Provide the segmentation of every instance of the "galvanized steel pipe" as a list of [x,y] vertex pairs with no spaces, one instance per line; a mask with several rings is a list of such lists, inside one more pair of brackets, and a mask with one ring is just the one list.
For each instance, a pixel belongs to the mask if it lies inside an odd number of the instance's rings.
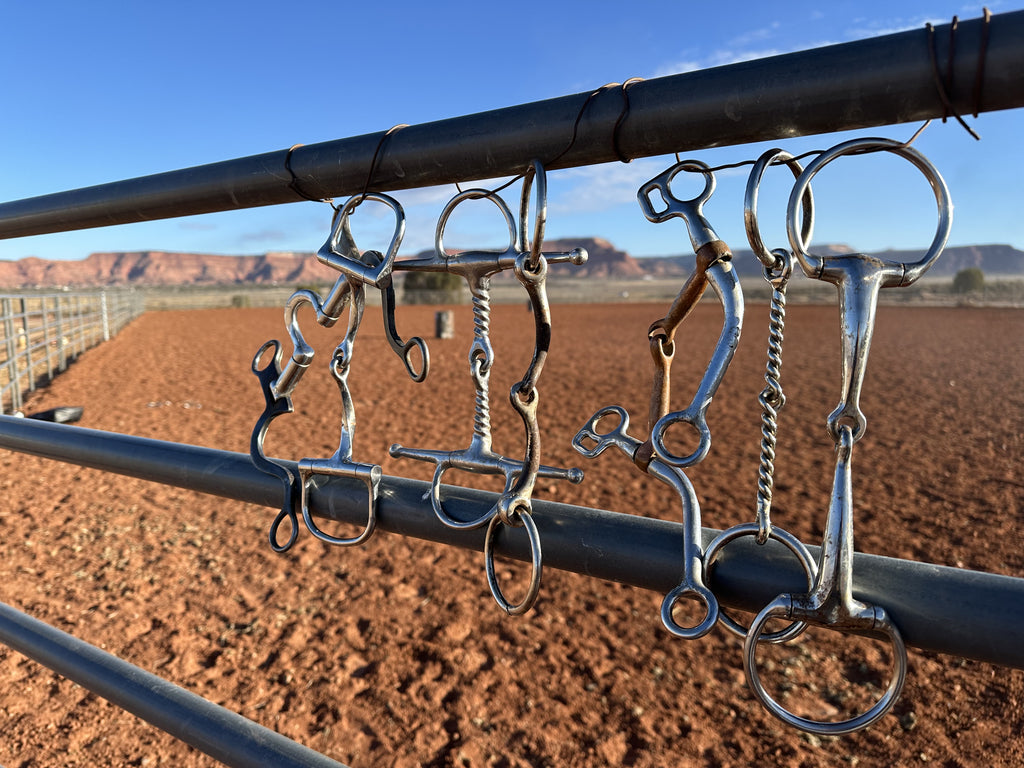
[[[926,30],[921,29],[634,83],[628,87],[628,107],[621,88],[607,88],[593,98],[583,93],[403,128],[388,136],[369,190],[390,191],[519,174],[531,158],[539,158],[550,169],[566,168],[675,152],[918,121],[944,116],[944,107],[936,85]],[[295,188],[314,198],[341,197],[362,192],[384,132],[278,151],[0,204],[0,239],[295,202],[305,199]],[[959,23],[952,68],[956,74],[949,97],[960,114],[1024,107],[1024,11],[992,16],[983,75],[974,89],[980,61],[982,21],[978,19]],[[936,59],[944,75],[950,38],[948,25],[935,27]],[[578,132],[570,148],[578,117]]]
[[[895,618],[908,646],[1024,669],[1024,579],[858,553],[853,564],[857,598],[882,606]],[[283,488],[278,480],[254,468],[249,455],[0,415],[0,447],[279,509]],[[677,585],[681,571],[682,526],[677,523],[576,506],[534,500],[534,517],[541,536],[545,566],[666,593]],[[786,548],[772,541],[761,547],[747,539],[734,542],[717,562],[711,584],[723,605],[756,611],[781,593],[807,590],[802,569]],[[384,476],[380,488],[378,530],[483,551],[484,530],[462,531],[443,526],[424,499],[428,483]],[[342,478],[326,478],[310,493],[310,510],[318,517],[360,524],[365,521],[365,486]],[[494,504],[495,494],[445,486],[445,504],[452,516],[469,520]],[[520,528],[505,531],[496,544],[500,554],[526,561],[530,556],[529,542]],[[704,546],[719,532],[704,528]]]
[[0,642],[209,755],[226,765],[247,768],[261,766],[319,768],[345,768],[343,765],[260,725],[53,627],[0,602]]

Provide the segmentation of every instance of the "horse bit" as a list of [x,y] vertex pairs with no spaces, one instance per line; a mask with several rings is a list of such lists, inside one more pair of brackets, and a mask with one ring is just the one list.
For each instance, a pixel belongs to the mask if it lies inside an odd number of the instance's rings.
[[[444,207],[435,232],[435,253],[429,258],[395,261],[405,228],[404,213],[396,200],[381,194],[358,195],[335,212],[331,235],[316,257],[341,273],[326,299],[308,290],[297,291],[289,300],[284,314],[294,350],[283,369],[278,341],[268,341],[257,353],[251,365],[264,393],[265,407],[254,428],[249,452],[256,467],[282,480],[285,501],[270,530],[270,544],[277,551],[285,551],[295,542],[298,530],[296,504],[308,529],[319,540],[348,547],[368,540],[376,524],[376,504],[382,471],[379,465],[354,462],[351,453],[356,418],[347,380],[356,334],[363,316],[365,285],[381,289],[385,331],[390,346],[402,359],[413,381],[424,381],[430,360],[426,344],[418,336],[404,343],[396,332],[393,276],[394,270],[449,272],[465,278],[473,298],[474,336],[469,355],[470,370],[476,392],[473,435],[469,447],[457,452],[391,447],[390,455],[436,463],[430,495],[435,514],[448,527],[465,530],[487,526],[484,549],[486,574],[494,599],[511,616],[527,612],[538,599],[541,576],[541,548],[539,534],[532,518],[531,496],[538,476],[581,482],[582,471],[541,465],[537,386],[551,343],[551,314],[546,292],[548,263],[584,264],[588,256],[583,248],[564,253],[542,253],[547,206],[546,174],[539,162],[533,162],[524,176],[518,222],[500,196],[480,188],[461,191]],[[302,459],[298,464],[298,480],[286,465],[267,459],[262,445],[272,419],[293,411],[291,394],[315,355],[298,328],[296,313],[304,303],[314,307],[319,325],[331,328],[349,302],[348,332],[333,354],[331,369],[342,397],[341,439],[337,452],[329,459]],[[527,292],[535,321],[535,348],[528,370],[510,391],[510,403],[523,421],[526,437],[522,462],[496,454],[491,447],[489,380],[494,354],[490,339],[490,276],[511,268]],[[367,486],[367,521],[360,534],[347,539],[331,536],[316,526],[308,505],[309,487],[315,474],[359,479]],[[497,206],[508,226],[509,244],[503,251],[471,251],[449,254],[442,239],[450,216],[461,203],[485,198]],[[489,512],[474,520],[460,521],[448,515],[441,498],[441,481],[448,468],[505,476],[505,489]],[[494,544],[499,525],[525,527],[531,548],[531,577],[525,597],[514,605],[504,597],[494,569]],[[367,199],[392,208],[397,224],[386,254],[375,251],[360,252],[351,235],[350,216]],[[538,194],[532,239],[529,232],[529,209],[534,185]],[[285,519],[291,523],[289,537],[282,543],[278,530]],[[418,371],[413,364],[412,350],[418,349],[423,364]],[[275,351],[264,368],[257,366],[269,348]]]
[[[277,340],[267,341],[257,352],[252,363],[252,371],[258,378],[265,401],[265,407],[254,428],[250,441],[250,457],[259,469],[280,479],[284,487],[284,502],[269,531],[270,546],[277,552],[287,551],[294,543],[298,535],[297,504],[307,528],[315,537],[327,543],[342,546],[359,545],[369,538],[375,529],[377,498],[382,471],[380,465],[355,462],[352,458],[353,441],[356,422],[354,406],[347,380],[356,336],[364,314],[366,284],[382,290],[385,315],[385,333],[390,346],[402,359],[410,376],[417,382],[423,381],[429,369],[429,357],[426,345],[418,336],[404,343],[395,331],[394,317],[388,310],[394,307],[393,267],[405,230],[405,215],[399,203],[384,194],[365,194],[350,199],[343,207],[335,209],[330,237],[317,253],[318,260],[341,273],[325,298],[308,289],[296,291],[286,303],[285,319],[293,349],[286,364],[281,366],[282,348]],[[297,312],[306,303],[314,309],[318,324],[326,328],[334,327],[348,303],[349,311],[346,336],[333,352],[330,370],[338,385],[342,402],[341,432],[338,450],[328,459],[303,459],[298,464],[298,479],[286,465],[267,459],[262,445],[272,420],[283,414],[293,412],[292,393],[316,354],[305,340],[298,324]],[[358,479],[367,486],[367,519],[362,531],[351,538],[336,537],[322,531],[313,520],[308,503],[310,486],[316,474]],[[367,200],[383,204],[395,214],[395,229],[386,253],[370,250],[360,253],[351,233],[350,217]],[[422,367],[416,371],[412,361],[412,349],[419,349]],[[288,537],[282,543],[279,528],[286,519],[290,525]],[[269,362],[264,368],[257,367],[269,348],[274,350]]]
[[[860,401],[880,289],[909,286],[928,270],[944,248],[951,227],[952,203],[939,172],[916,149],[885,138],[848,140],[818,155],[804,169],[788,152],[772,148],[755,162],[745,188],[744,219],[747,238],[772,288],[765,386],[758,398],[761,408],[761,440],[754,522],[734,526],[719,533],[703,551],[699,500],[685,470],[700,463],[712,448],[707,412],[725,376],[740,339],[744,312],[743,296],[730,251],[702,213],[716,186],[712,170],[699,160],[682,160],[640,187],[637,198],[645,218],[657,224],[679,217],[685,223],[696,258],[695,267],[664,316],[650,325],[647,338],[654,364],[645,440],[629,435],[629,415],[620,405],[600,408],[572,438],[573,448],[592,459],[614,445],[641,471],[669,486],[679,498],[682,512],[682,574],[679,584],[663,597],[661,621],[674,636],[693,639],[706,635],[718,622],[743,639],[743,665],[750,689],[770,713],[787,724],[818,735],[840,735],[863,729],[885,715],[897,701],[906,678],[907,656],[902,636],[885,609],[853,597],[852,452],[867,427]],[[468,447],[449,451],[391,445],[390,456],[429,462],[436,466],[428,495],[435,515],[447,527],[460,530],[486,528],[484,548],[486,579],[496,603],[511,616],[525,613],[535,604],[541,583],[542,553],[531,501],[538,477],[582,482],[581,470],[541,465],[537,386],[551,343],[551,318],[545,284],[550,263],[584,264],[587,252],[543,253],[548,190],[544,168],[534,160],[524,175],[518,220],[497,193],[482,189],[461,190],[445,205],[436,227],[432,256],[396,261],[406,222],[400,204],[384,194],[362,194],[335,211],[331,235],[316,257],[341,273],[325,299],[306,289],[292,294],[284,313],[294,350],[282,369],[280,342],[270,340],[257,352],[252,365],[267,403],[250,438],[253,464],[282,481],[285,501],[270,530],[271,547],[281,552],[293,545],[298,531],[296,506],[313,536],[345,547],[363,542],[374,532],[381,467],[352,461],[355,414],[347,382],[355,336],[362,319],[366,285],[381,289],[386,338],[415,381],[424,381],[430,364],[426,345],[418,336],[405,343],[396,333],[393,271],[449,272],[464,278],[472,295],[474,332],[468,362],[475,392],[473,430]],[[838,290],[842,348],[841,397],[826,423],[837,454],[831,496],[817,563],[800,540],[772,523],[777,420],[786,399],[780,384],[787,287],[796,260],[807,278],[832,283]],[[922,259],[908,264],[855,253],[818,257],[807,252],[814,221],[811,179],[839,156],[888,151],[911,162],[929,181],[938,206],[938,229]],[[786,711],[763,687],[755,659],[759,644],[791,641],[810,624],[887,639],[893,648],[894,671],[887,689],[867,711],[845,720],[821,722]],[[349,303],[348,331],[331,358],[331,370],[343,398],[339,449],[330,459],[301,459],[297,478],[289,466],[266,458],[262,445],[271,420],[293,410],[291,394],[314,355],[298,327],[296,313],[301,304],[312,305],[320,325],[331,328]],[[489,385],[494,353],[490,338],[490,277],[511,269],[528,294],[535,324],[534,352],[524,376],[512,386],[508,398],[525,426],[525,449],[521,462],[492,450]],[[761,546],[774,539],[800,561],[810,586],[806,593],[781,594],[764,607],[746,629],[725,613],[708,583],[716,559],[728,543],[749,535]],[[678,328],[697,306],[710,284],[723,310],[723,328],[691,401],[681,410],[671,411],[671,372]],[[307,498],[315,474],[354,478],[367,485],[367,523],[356,537],[340,538],[323,533],[312,520]],[[498,208],[509,230],[505,249],[448,252],[443,241],[446,225],[458,206],[470,200],[488,200]],[[444,506],[441,480],[450,469],[504,477],[504,489],[490,509],[472,520],[455,519]],[[790,249],[765,247],[757,220],[758,191],[766,169],[785,163],[796,179],[788,200],[786,226]],[[500,527],[524,527],[529,542],[531,573],[525,596],[516,604],[506,599],[494,571],[494,542]],[[397,223],[387,252],[357,250],[348,221],[358,206],[368,200],[390,207]],[[680,200],[672,193],[672,181],[683,171],[702,175],[705,187],[694,199]],[[667,443],[668,431],[681,422],[697,433],[697,445],[689,454],[676,453]],[[699,602],[704,618],[690,627],[675,618],[676,604],[685,597]],[[767,622],[779,618],[791,623],[776,632],[766,632]],[[534,187],[536,218],[530,237],[529,210]],[[283,544],[278,530],[286,518],[292,528]],[[274,349],[269,365],[257,367],[268,349]],[[419,350],[421,368],[414,367],[412,350]]]
[[[863,436],[867,422],[859,403],[874,326],[879,289],[910,286],[930,268],[943,249],[951,229],[952,205],[944,180],[924,156],[908,146],[888,139],[866,138],[844,142],[817,156],[799,176],[787,202],[786,227],[791,247],[806,276],[836,285],[839,297],[842,345],[841,398],[827,419],[828,432],[835,445],[836,462],[831,495],[815,579],[810,591],[804,594],[783,594],[764,607],[754,620],[743,641],[744,667],[750,687],[769,712],[785,723],[819,735],[840,735],[866,728],[890,711],[902,691],[907,667],[906,647],[896,625],[881,606],[865,603],[853,597],[853,533],[852,458],[854,444]],[[801,198],[814,176],[835,158],[868,151],[889,151],[909,161],[923,173],[932,188],[938,208],[938,226],[932,242],[921,260],[911,263],[886,260],[857,253],[820,257],[807,253],[806,237],[795,225]],[[775,616],[889,639],[893,649],[894,671],[886,691],[866,712],[843,721],[817,721],[789,712],[769,695],[762,685],[756,663],[756,649],[768,621]]]
[[[614,445],[642,471],[669,485],[679,495],[683,513],[683,573],[681,583],[663,598],[661,622],[673,635],[693,639],[707,634],[718,620],[730,631],[743,637],[744,669],[752,691],[770,713],[792,726],[820,735],[841,735],[865,728],[889,712],[903,688],[907,663],[905,646],[897,627],[881,607],[853,599],[853,529],[851,460],[853,444],[862,436],[866,423],[859,402],[880,288],[910,286],[932,265],[946,243],[951,223],[951,203],[942,177],[924,157],[906,145],[886,139],[859,139],[839,144],[802,168],[789,153],[773,148],[755,162],[745,191],[744,218],[748,240],[772,288],[766,384],[760,395],[762,422],[755,521],[721,531],[702,554],[699,503],[684,470],[705,458],[712,442],[705,415],[738,344],[743,314],[742,294],[729,261],[733,257],[703,216],[702,207],[714,190],[714,177],[706,165],[694,160],[682,161],[640,187],[638,198],[645,217],[656,224],[678,216],[687,224],[697,264],[665,316],[651,325],[647,335],[655,365],[646,442],[628,435],[629,416],[621,406],[607,406],[596,412],[573,439],[574,448],[591,459]],[[838,287],[843,345],[842,398],[827,420],[837,455],[832,496],[817,564],[797,537],[772,525],[771,511],[778,411],[786,404],[780,380],[785,316],[785,293],[795,257],[807,277],[833,283]],[[939,226],[929,250],[922,259],[909,265],[853,253],[824,258],[810,255],[805,247],[813,229],[813,201],[809,181],[828,163],[843,155],[886,150],[905,158],[923,172],[934,191],[939,211]],[[893,646],[895,670],[887,690],[867,712],[843,721],[818,721],[792,714],[772,698],[762,686],[755,659],[759,642],[781,643],[795,638],[811,623],[845,631],[856,631],[887,638]],[[752,535],[759,545],[774,539],[797,556],[811,586],[806,594],[782,594],[761,610],[747,630],[725,614],[706,582],[716,557],[730,541]],[[682,411],[669,412],[669,372],[674,353],[674,333],[711,283],[725,311],[724,327],[692,402]],[[788,202],[786,225],[792,251],[765,248],[757,223],[757,193],[766,168],[786,163],[797,179]],[[688,455],[676,455],[666,445],[666,430],[680,422],[693,426],[699,437],[698,447]],[[705,189],[693,200],[681,201],[672,194],[671,181],[682,171],[702,173]],[[692,627],[679,626],[673,615],[674,602],[686,596],[703,605],[704,618]],[[782,618],[792,623],[776,632],[764,631],[771,618]],[[618,421],[609,431],[600,431],[601,422],[612,417]],[[657,192],[665,205],[656,207],[651,198]]]
[[[547,264],[568,262],[577,265],[584,264],[588,256],[583,248],[564,253],[542,253],[542,245],[546,221],[547,191],[545,171],[535,160],[524,176],[518,223],[501,197],[485,189],[461,190],[445,207],[436,227],[434,255],[426,258],[399,262],[397,267],[403,270],[444,271],[466,279],[473,301],[474,336],[469,355],[470,371],[475,390],[473,433],[468,448],[452,451],[411,448],[395,444],[389,449],[392,457],[413,459],[436,464],[429,496],[436,516],[447,527],[464,530],[487,526],[484,549],[486,577],[494,599],[510,616],[527,612],[537,600],[541,578],[541,541],[531,514],[531,498],[537,477],[565,479],[577,485],[583,478],[582,471],[540,465],[540,431],[537,418],[539,398],[536,387],[551,343],[551,315],[546,292]],[[510,402],[522,420],[527,436],[523,461],[506,458],[492,451],[489,382],[494,353],[490,340],[490,280],[494,274],[511,268],[528,294],[535,321],[535,349],[525,376],[510,389]],[[444,231],[451,215],[464,201],[488,199],[500,210],[508,229],[509,243],[503,251],[466,251],[450,254],[443,244]],[[441,482],[446,471],[452,468],[481,474],[504,475],[505,488],[495,504],[479,518],[464,521],[453,518],[445,509],[441,496]],[[531,549],[531,577],[525,596],[516,605],[505,599],[495,573],[493,545],[498,525],[525,527]],[[530,197],[535,183],[537,192],[536,215],[532,239],[528,236]]]

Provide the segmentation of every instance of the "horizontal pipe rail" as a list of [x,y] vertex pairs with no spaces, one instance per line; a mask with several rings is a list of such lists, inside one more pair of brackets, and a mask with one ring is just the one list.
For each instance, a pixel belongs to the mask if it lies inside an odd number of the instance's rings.
[[[908,646],[1024,669],[1024,579],[859,553],[854,562],[855,595],[883,607],[895,618]],[[281,482],[255,468],[248,455],[76,427],[0,416],[0,447],[278,509],[282,500]],[[677,586],[680,576],[682,526],[677,523],[557,503],[534,500],[534,517],[542,540],[544,565],[664,593]],[[747,539],[731,544],[715,564],[713,586],[723,605],[755,611],[782,592],[806,592],[805,574],[785,548],[771,541],[760,547]],[[456,531],[442,524],[424,501],[427,483],[386,476],[381,482],[378,529],[482,552],[484,531]],[[354,523],[365,522],[365,484],[340,478],[320,479],[309,495],[310,510],[319,517]],[[472,519],[494,503],[494,494],[452,487],[446,489],[445,506],[454,518]],[[499,535],[496,549],[500,554],[522,560],[530,558],[529,542],[521,529],[511,528]],[[705,547],[718,531],[703,530]]]
[[[402,128],[384,139],[384,132],[352,137],[0,204],[0,239],[295,202],[305,199],[348,196],[364,190],[378,147],[384,148],[368,188],[372,191],[398,190],[518,174],[533,157],[556,169],[709,148],[925,120],[946,115],[937,86],[926,30],[922,29],[634,83],[628,87],[628,101],[620,88],[607,88],[593,98],[584,93]],[[1024,107],[1024,11],[992,16],[980,89],[975,89],[983,35],[981,20],[960,22],[954,48],[951,104],[960,114]],[[935,27],[936,62],[944,76],[950,42],[949,25]]]
[[240,768],[260,768],[267,766],[318,768],[346,768],[341,764],[241,716],[13,608],[0,602],[0,642],[45,666],[229,766]]

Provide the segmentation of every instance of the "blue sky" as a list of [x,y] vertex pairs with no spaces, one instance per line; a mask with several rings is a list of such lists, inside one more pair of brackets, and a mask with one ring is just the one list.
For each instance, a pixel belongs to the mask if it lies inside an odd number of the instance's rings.
[[[982,15],[982,5],[947,0],[794,2],[648,2],[633,6],[596,0],[576,3],[390,2],[142,2],[5,2],[0,9],[0,71],[6,73],[0,135],[0,200],[8,201],[386,129],[398,123],[415,124],[585,91],[632,77],[648,78],[837,43]],[[321,203],[303,203],[1,241],[0,258],[80,259],[95,251],[164,250],[234,254],[316,250],[327,236],[331,210]],[[967,118],[983,138],[978,143],[954,122],[934,123],[915,144],[941,170],[956,204],[951,244],[1004,242],[1024,249],[1024,218],[1016,191],[1024,164],[1024,109]],[[813,243],[846,242],[860,250],[927,247],[935,227],[934,200],[922,177],[902,160],[876,157],[838,161],[815,177],[818,224]],[[549,173],[548,237],[601,236],[637,256],[675,254],[690,250],[682,223],[649,224],[636,203],[636,188],[675,161],[667,156]],[[395,192],[409,217],[403,256],[432,246],[435,222],[454,187]],[[720,173],[718,190],[705,212],[720,235],[735,248],[743,248],[742,199],[746,170]],[[468,214],[454,221],[445,243],[484,248],[504,241],[504,226],[491,215]],[[785,170],[761,195],[761,213],[768,247],[784,245]],[[908,139],[917,126],[901,125],[848,134],[791,139],[777,144],[795,153],[828,146],[856,134]],[[686,153],[713,165],[756,157],[768,144]],[[383,248],[370,224],[360,246]],[[995,0],[986,4],[996,15],[1019,7]]]

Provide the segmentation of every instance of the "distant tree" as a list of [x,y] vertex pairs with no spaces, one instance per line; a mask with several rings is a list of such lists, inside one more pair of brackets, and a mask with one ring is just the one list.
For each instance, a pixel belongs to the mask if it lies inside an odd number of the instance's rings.
[[456,274],[445,272],[410,271],[405,274],[403,286],[403,298],[406,304],[442,304],[459,303],[462,298],[462,291],[465,284],[463,279]]
[[957,294],[961,295],[981,291],[984,287],[984,275],[982,269],[975,267],[971,267],[960,270],[955,276],[953,280],[953,291]]

